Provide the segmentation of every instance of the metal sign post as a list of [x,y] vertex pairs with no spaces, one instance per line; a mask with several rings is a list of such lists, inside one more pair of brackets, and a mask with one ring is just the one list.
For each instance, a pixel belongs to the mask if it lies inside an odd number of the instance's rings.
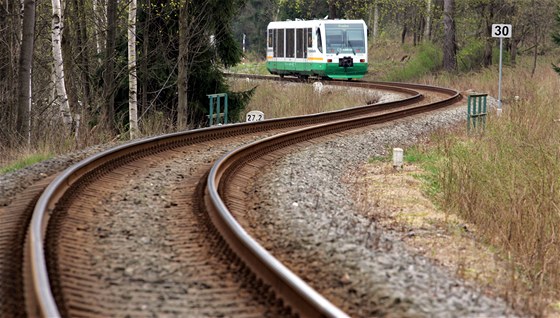
[[492,24],[492,37],[498,37],[500,40],[499,66],[499,72],[498,95],[498,105],[497,114],[500,115],[502,111],[502,98],[501,94],[502,80],[502,70],[503,42],[503,38],[511,38],[512,30],[512,24]]

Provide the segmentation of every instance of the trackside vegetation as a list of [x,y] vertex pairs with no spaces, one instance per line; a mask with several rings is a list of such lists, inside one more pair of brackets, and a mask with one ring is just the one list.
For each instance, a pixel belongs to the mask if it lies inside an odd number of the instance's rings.
[[[418,146],[404,151],[411,162],[419,162],[426,172],[420,177],[424,182],[426,191],[443,210],[458,215],[466,221],[476,226],[478,232],[486,243],[496,247],[511,264],[511,278],[509,290],[527,290],[530,295],[524,300],[526,308],[540,315],[550,309],[551,304],[558,303],[560,285],[560,150],[560,81],[550,66],[550,62],[545,62],[537,68],[535,76],[531,77],[530,62],[519,66],[507,81],[503,116],[490,115],[484,130],[468,134],[465,127],[458,127],[456,133],[443,132],[434,135],[426,146]],[[478,87],[483,91],[492,91],[491,86],[497,84],[497,76],[485,71],[479,74],[470,74],[462,82],[454,82],[461,87],[468,87],[469,78],[478,76]],[[423,78],[431,83],[434,78]],[[523,78],[523,85],[518,84]]]
[[45,160],[52,158],[52,154],[42,153],[38,153],[34,154],[31,154],[24,157],[2,167],[0,167],[0,175],[12,172],[26,167]]

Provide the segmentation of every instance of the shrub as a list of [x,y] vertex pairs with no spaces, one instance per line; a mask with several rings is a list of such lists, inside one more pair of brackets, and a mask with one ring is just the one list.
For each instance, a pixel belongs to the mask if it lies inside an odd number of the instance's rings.
[[403,63],[401,67],[396,67],[392,72],[387,75],[385,80],[392,81],[397,81],[401,82],[414,80],[426,75],[440,68],[442,64],[442,55],[441,50],[431,43],[424,43],[418,47],[418,53],[414,55],[408,62]]

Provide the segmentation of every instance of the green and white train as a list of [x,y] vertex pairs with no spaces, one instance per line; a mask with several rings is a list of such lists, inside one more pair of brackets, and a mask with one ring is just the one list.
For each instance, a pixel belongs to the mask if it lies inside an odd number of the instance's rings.
[[271,22],[267,28],[267,68],[270,73],[281,75],[294,75],[303,78],[313,76],[336,79],[361,79],[367,71],[368,63],[367,26],[363,20],[311,20],[309,21],[293,21]]

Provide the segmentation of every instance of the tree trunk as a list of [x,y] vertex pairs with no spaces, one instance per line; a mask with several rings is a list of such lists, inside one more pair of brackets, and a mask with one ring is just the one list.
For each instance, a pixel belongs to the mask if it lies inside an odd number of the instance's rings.
[[86,18],[86,8],[84,0],[75,0],[76,7],[76,11],[78,18],[76,22],[77,28],[77,34],[76,39],[79,52],[78,55],[78,60],[80,64],[81,72],[81,79],[83,87],[83,99],[81,107],[89,109],[91,101],[91,91],[90,82],[91,66],[87,47],[86,43],[88,42],[87,35],[88,37]]
[[[151,17],[151,6],[149,5],[144,8],[144,12],[146,16],[143,23],[144,33],[142,40],[142,52],[141,57],[139,61],[140,65],[141,76],[147,77],[148,71],[148,64],[150,60],[149,47],[150,49],[150,32],[149,32]],[[144,114],[148,107],[148,81],[144,79],[141,83],[141,102],[138,108],[139,114]],[[140,115],[140,119],[143,117]]]
[[328,0],[327,3],[328,3],[329,13],[329,19],[338,19],[338,17],[336,5],[337,1],[335,0]]
[[58,104],[63,122],[69,133],[72,129],[72,117],[68,100],[68,96],[66,90],[64,74],[64,68],[61,45],[63,24],[62,19],[61,5],[60,0],[52,0],[52,47],[54,66],[55,79],[56,95],[55,104]]
[[431,29],[431,24],[432,4],[432,0],[426,0],[426,17],[425,21],[424,38],[428,40],[430,39]]
[[370,3],[368,7],[368,25],[371,29],[371,37],[374,42],[378,35],[379,12],[379,4],[377,3]]
[[177,118],[177,129],[182,130],[187,127],[188,115],[188,77],[187,71],[188,63],[188,35],[189,29],[188,12],[189,0],[184,0],[180,7],[179,30],[179,45],[178,68],[178,95]]
[[[97,56],[100,56],[101,54],[101,40],[99,34],[100,34],[99,29],[100,28],[96,28],[94,31],[94,34],[96,46],[96,52]],[[97,16],[98,12],[98,0],[92,0],[92,1],[94,16]]]
[[510,62],[511,65],[514,66],[516,65],[516,59],[518,42],[518,38],[520,38],[518,32],[521,33],[517,28],[522,28],[519,24],[519,19],[518,15],[517,4],[516,3],[512,3],[511,8],[512,24],[512,28],[516,30],[516,32],[513,32],[511,38],[509,42]]
[[516,64],[516,59],[518,48],[519,43],[519,39],[513,35],[512,34],[512,38],[510,44],[511,45],[510,50],[510,61],[511,65],[515,66]]
[[108,0],[107,11],[107,21],[106,44],[105,69],[104,76],[104,93],[105,105],[103,113],[103,123],[108,130],[112,133],[117,133],[115,122],[115,113],[114,108],[116,84],[114,71],[115,65],[115,57],[117,18],[117,0]]
[[455,0],[444,0],[444,33],[443,56],[443,65],[444,69],[448,71],[453,72],[457,70],[456,51],[455,28],[454,16],[455,4]]
[[128,28],[128,60],[129,82],[129,120],[130,140],[139,137],[137,104],[137,82],[136,59],[136,22],[137,0],[131,0],[129,5]]
[[492,31],[491,28],[494,18],[494,4],[491,0],[487,5],[488,11],[488,15],[485,19],[486,28],[485,33],[486,42],[485,45],[485,49],[483,59],[483,63],[484,67],[489,67],[492,63],[492,58],[493,54],[492,53],[493,45],[495,41],[490,35]]
[[19,1],[11,0],[0,3],[0,29],[5,31],[0,33],[0,69],[0,78],[5,80],[0,81],[0,115],[0,127],[4,127],[0,131],[0,150],[12,144],[15,130],[15,123],[17,111],[17,103],[18,97],[17,82],[18,56],[19,42],[17,36],[21,31],[19,15]]
[[30,142],[30,123],[29,125],[32,96],[32,59],[34,47],[35,4],[35,0],[23,0],[23,7],[22,42],[20,51],[19,62],[18,85],[19,89],[16,122],[17,142],[23,144],[27,138],[29,144]]
[[406,21],[403,26],[403,27],[401,35],[401,44],[404,44],[405,42],[407,31],[408,29]]
[[533,63],[531,77],[535,77],[534,76],[536,69],[537,64],[538,48],[538,40],[539,38],[538,33],[539,27],[538,23],[536,19],[537,15],[537,9],[534,0],[531,1],[531,2],[533,13],[533,19],[534,39],[534,44]]

